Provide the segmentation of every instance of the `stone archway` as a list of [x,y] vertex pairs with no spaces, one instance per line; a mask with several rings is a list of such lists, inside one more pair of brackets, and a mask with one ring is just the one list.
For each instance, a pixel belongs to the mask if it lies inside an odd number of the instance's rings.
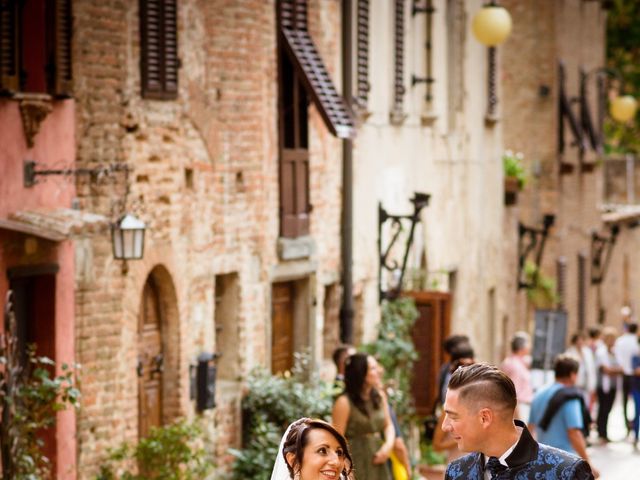
[[146,436],[152,427],[168,423],[179,415],[179,397],[176,393],[179,380],[179,320],[176,291],[170,274],[164,266],[156,265],[147,276],[142,290],[138,315],[137,365],[136,370],[138,378],[138,432],[140,437]]

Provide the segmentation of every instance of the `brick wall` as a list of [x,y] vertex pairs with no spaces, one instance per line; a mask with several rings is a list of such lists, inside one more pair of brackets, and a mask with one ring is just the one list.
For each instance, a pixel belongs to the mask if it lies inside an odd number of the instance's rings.
[[[138,2],[79,0],[75,2],[74,73],[77,82],[78,166],[124,161],[131,167],[127,208],[148,223],[144,260],[129,263],[129,272],[123,275],[120,262],[113,260],[108,237],[79,246],[86,255],[76,294],[78,361],[83,364],[83,406],[78,416],[79,478],[91,478],[108,448],[137,437],[137,326],[142,288],[149,274],[157,275],[156,265],[162,266],[166,308],[174,314],[167,321],[167,349],[175,359],[165,370],[165,380],[172,382],[165,394],[166,417],[192,415],[195,407],[189,399],[188,367],[200,352],[223,348],[215,343],[215,275],[236,272],[239,277],[239,371],[245,373],[257,364],[268,365],[270,273],[277,263],[278,207],[277,95],[275,3],[271,1],[179,1],[179,54],[182,64],[178,99],[174,101],[143,100],[140,95]],[[340,142],[329,135],[316,110],[310,110],[312,233],[317,245],[314,276],[335,280],[339,271]],[[339,75],[339,3],[313,0],[310,10],[311,29],[332,74]],[[239,399],[237,391],[220,390],[217,410],[206,415],[214,420],[215,451],[220,454],[239,442]],[[119,210],[113,199],[124,195],[123,178],[110,182],[78,183],[82,208],[116,216]],[[314,297],[323,298],[324,283],[314,281]],[[322,319],[321,301],[316,309]]]
[[[573,140],[567,126],[565,130],[566,147],[563,160],[576,166],[571,174],[559,175],[557,141],[559,89],[557,63],[563,59],[566,67],[566,90],[569,98],[579,95],[579,67],[588,72],[604,65],[606,12],[598,4],[575,1],[559,2],[504,1],[504,5],[511,13],[516,27],[502,50],[504,116],[509,119],[504,128],[504,147],[525,153],[531,182],[505,221],[505,235],[511,235],[512,240],[507,255],[516,259],[517,218],[532,226],[539,225],[543,213],[556,213],[556,222],[545,251],[542,272],[554,278],[556,274],[555,262],[560,255],[567,259],[566,307],[569,314],[569,334],[578,328],[578,254],[583,252],[587,256],[586,327],[597,324],[597,287],[590,285],[590,235],[593,230],[604,231],[598,208],[602,201],[603,188],[602,169],[598,164],[592,172],[580,171],[578,149],[570,144]],[[608,314],[607,323],[619,326],[618,312],[623,303],[621,292],[625,289],[637,295],[637,278],[631,274],[623,281],[623,264],[625,256],[634,262],[633,238],[638,234],[625,230],[614,252],[608,275],[602,286],[602,303]],[[515,262],[511,262],[505,277],[512,280],[512,293],[519,300],[510,311],[510,333],[519,328],[532,328],[532,308],[526,303],[524,291],[515,292]],[[592,114],[596,118],[595,79],[591,76],[588,85]],[[599,160],[594,152],[588,152],[584,159],[590,163]],[[540,87],[549,87],[548,95],[541,94]]]

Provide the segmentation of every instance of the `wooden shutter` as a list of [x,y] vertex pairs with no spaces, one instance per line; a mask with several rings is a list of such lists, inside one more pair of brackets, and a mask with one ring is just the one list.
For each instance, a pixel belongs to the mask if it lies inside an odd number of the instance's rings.
[[578,290],[577,295],[577,319],[578,323],[577,330],[584,330],[586,323],[587,293],[587,281],[586,277],[587,271],[587,256],[583,253],[578,253],[578,272],[577,286]]
[[355,135],[355,128],[352,113],[343,98],[338,94],[325,66],[308,31],[307,24],[307,0],[282,0],[279,4],[280,29],[286,51],[299,74],[301,80],[329,130],[332,134],[340,138],[348,138]]
[[405,116],[403,112],[403,98],[405,93],[404,80],[404,0],[395,0],[394,27],[394,102],[391,113],[392,123],[398,123],[404,120]]
[[178,57],[177,18],[177,0],[163,0],[163,31],[164,35],[163,42],[163,89],[165,93],[172,98],[177,97],[178,85],[178,75],[179,61]]
[[0,91],[11,92],[17,92],[19,88],[18,53],[18,33],[17,24],[18,20],[17,9],[18,2],[14,0],[0,0]]
[[357,5],[357,37],[356,41],[357,63],[356,75],[357,83],[357,104],[360,109],[365,110],[368,102],[368,93],[370,89],[368,74],[369,70],[369,0],[358,0]]
[[71,0],[55,0],[54,21],[54,56],[55,60],[53,94],[57,96],[68,97],[72,95],[72,57],[71,53],[72,23]]
[[173,99],[177,97],[178,79],[178,69],[179,63],[177,49],[177,0],[140,0],[141,56],[141,71],[142,93],[143,98],[162,99]]
[[440,367],[446,361],[442,347],[443,340],[449,335],[452,298],[451,293],[431,291],[417,291],[415,292],[403,292],[404,295],[414,298],[419,315],[412,329],[412,337],[419,359],[414,363],[411,387],[416,413],[420,415],[427,415],[431,413],[435,402],[439,395],[438,376]]

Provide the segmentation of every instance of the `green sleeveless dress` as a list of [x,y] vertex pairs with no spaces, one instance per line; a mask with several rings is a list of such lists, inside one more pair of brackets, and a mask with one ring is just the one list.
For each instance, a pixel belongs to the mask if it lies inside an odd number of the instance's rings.
[[379,465],[373,465],[373,456],[384,442],[384,414],[382,405],[377,411],[370,400],[364,403],[369,415],[368,417],[354,405],[349,398],[350,412],[345,434],[348,441],[354,464],[353,467],[356,480],[391,480],[391,475],[387,463]]

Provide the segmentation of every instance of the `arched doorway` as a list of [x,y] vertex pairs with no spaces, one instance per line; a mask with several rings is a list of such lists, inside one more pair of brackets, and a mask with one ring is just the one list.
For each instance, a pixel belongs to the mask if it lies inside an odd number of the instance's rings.
[[159,286],[153,274],[150,274],[145,283],[142,295],[138,324],[138,357],[137,366],[139,410],[139,438],[147,437],[152,427],[160,426],[163,422],[163,380],[164,364],[163,327],[166,323],[163,317],[167,314],[163,311]]

